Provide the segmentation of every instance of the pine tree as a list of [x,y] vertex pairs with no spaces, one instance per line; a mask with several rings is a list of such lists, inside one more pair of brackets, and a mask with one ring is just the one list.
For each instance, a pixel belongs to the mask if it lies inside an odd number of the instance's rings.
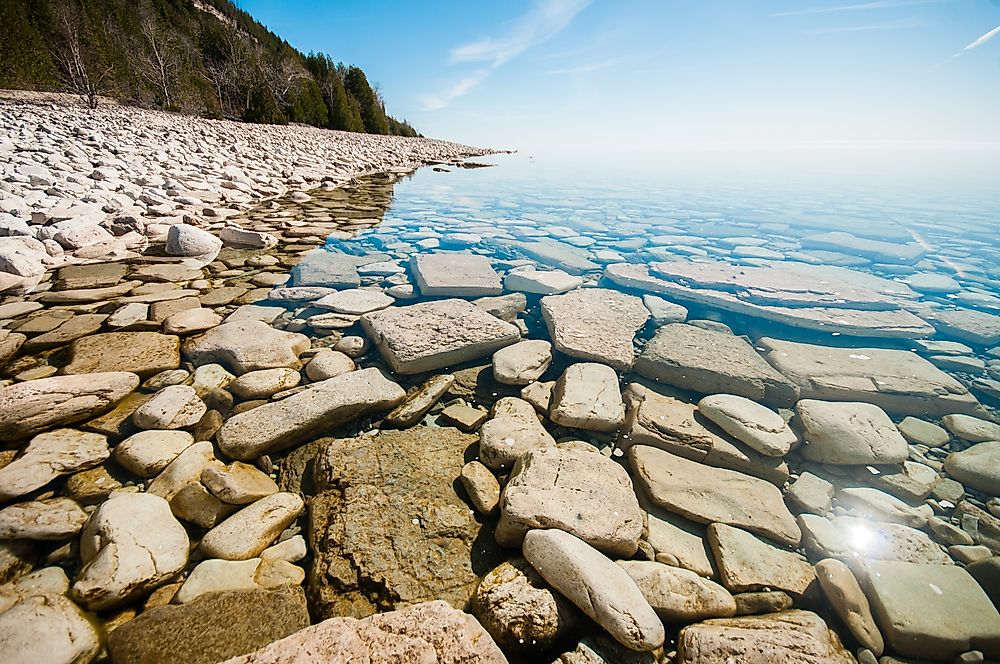
[[344,81],[344,86],[349,94],[358,104],[365,129],[368,133],[383,134],[389,134],[389,125],[383,108],[377,96],[371,87],[363,71],[359,68],[350,65],[347,69]]

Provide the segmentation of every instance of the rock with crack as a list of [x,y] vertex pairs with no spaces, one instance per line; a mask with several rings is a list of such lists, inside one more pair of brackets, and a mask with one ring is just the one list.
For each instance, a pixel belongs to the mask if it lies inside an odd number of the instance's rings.
[[83,432],[71,429],[59,429],[34,436],[21,455],[0,470],[0,502],[24,495],[44,486],[59,476],[95,467],[111,456],[106,437],[100,434]]
[[95,659],[101,650],[101,639],[96,626],[71,600],[59,594],[39,593],[21,600],[0,614],[0,660],[9,664],[28,664],[38,662],[74,664],[85,664]]
[[305,335],[278,330],[259,320],[238,320],[230,322],[225,322],[203,334],[186,340],[182,349],[183,357],[197,366],[212,363],[221,363],[237,374],[264,369],[286,367],[298,369],[301,365],[298,356],[310,347],[310,341]]
[[559,295],[545,296],[541,301],[541,311],[556,349],[570,357],[607,364],[619,371],[625,371],[631,368],[635,360],[634,339],[636,332],[645,325],[649,317],[649,312],[639,298],[615,290],[599,288],[586,288]]
[[491,419],[480,427],[480,459],[484,465],[495,471],[509,469],[522,454],[533,449],[543,449],[555,446],[555,441],[541,423],[533,406],[526,401],[513,397],[504,397],[496,402],[491,412]]
[[603,432],[611,432],[621,427],[625,420],[625,408],[616,371],[608,365],[593,363],[579,363],[569,366],[556,383],[553,389],[550,404],[550,418],[557,424],[568,427]]

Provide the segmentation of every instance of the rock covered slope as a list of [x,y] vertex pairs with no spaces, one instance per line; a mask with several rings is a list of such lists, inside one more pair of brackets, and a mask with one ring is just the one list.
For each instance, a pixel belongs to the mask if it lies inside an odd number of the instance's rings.
[[225,218],[290,191],[342,184],[358,175],[376,172],[405,173],[422,164],[444,162],[490,152],[443,141],[331,131],[303,126],[272,126],[208,120],[105,103],[92,112],[67,97],[8,92],[0,102],[0,291],[29,288],[48,269],[72,263],[117,260],[143,250],[150,239],[163,239],[171,225],[186,223],[218,230],[226,226]]

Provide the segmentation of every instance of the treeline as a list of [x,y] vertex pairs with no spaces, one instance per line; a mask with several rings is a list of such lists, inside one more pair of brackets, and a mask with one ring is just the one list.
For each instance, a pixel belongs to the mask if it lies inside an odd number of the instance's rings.
[[413,127],[386,114],[384,99],[360,68],[335,62],[327,54],[302,54],[228,0],[0,0],[0,88],[74,92],[94,105],[102,94],[133,104],[213,117],[279,124],[294,122],[347,131],[418,136]]

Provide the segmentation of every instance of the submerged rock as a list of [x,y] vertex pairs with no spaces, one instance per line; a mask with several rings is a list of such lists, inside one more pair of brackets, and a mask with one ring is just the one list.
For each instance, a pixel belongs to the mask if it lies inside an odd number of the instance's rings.
[[186,340],[182,348],[184,357],[197,366],[212,363],[221,363],[237,374],[259,370],[286,367],[296,368],[300,366],[298,356],[311,346],[309,339],[305,335],[278,330],[259,320],[238,320],[231,322],[225,322],[203,334]]
[[801,450],[804,457],[812,461],[834,465],[885,465],[902,463],[908,457],[908,448],[905,440],[882,409],[873,404],[854,402],[831,402],[808,399],[802,399],[796,405],[796,414],[804,432],[805,444]]
[[497,401],[491,412],[491,419],[480,427],[479,455],[483,464],[495,471],[510,469],[521,455],[531,450],[555,447],[555,441],[539,420],[534,407],[528,402],[515,397],[504,397]]
[[438,296],[448,296],[471,297],[501,295],[503,288],[499,276],[493,269],[488,258],[480,255],[463,253],[434,253],[430,254],[418,254],[411,259],[410,265],[422,295],[427,297]]
[[976,444],[966,450],[952,453],[946,458],[944,467],[948,474],[964,484],[991,496],[1000,496],[1000,441],[990,441]]
[[550,410],[550,418],[557,424],[568,427],[594,431],[608,432],[617,430],[625,421],[625,406],[622,400],[618,376],[614,369],[606,365],[594,363],[579,363],[569,366],[556,383],[552,392]]
[[57,477],[97,466],[111,455],[105,436],[71,429],[59,429],[35,436],[21,455],[0,470],[0,501],[8,500],[28,493],[44,486]]
[[757,451],[767,456],[777,457],[786,454],[797,441],[797,437],[779,414],[749,399],[735,395],[719,394],[702,398],[698,404],[698,411],[726,432]]
[[630,575],[654,610],[666,623],[688,623],[715,617],[729,617],[735,614],[736,602],[732,595],[722,586],[699,576],[693,572],[656,562],[644,561],[619,561],[619,565]]
[[541,311],[555,348],[570,357],[607,364],[620,371],[630,370],[635,360],[634,339],[636,332],[645,325],[649,317],[649,312],[639,298],[609,289],[590,288],[577,290],[563,295],[548,296],[541,299]]

